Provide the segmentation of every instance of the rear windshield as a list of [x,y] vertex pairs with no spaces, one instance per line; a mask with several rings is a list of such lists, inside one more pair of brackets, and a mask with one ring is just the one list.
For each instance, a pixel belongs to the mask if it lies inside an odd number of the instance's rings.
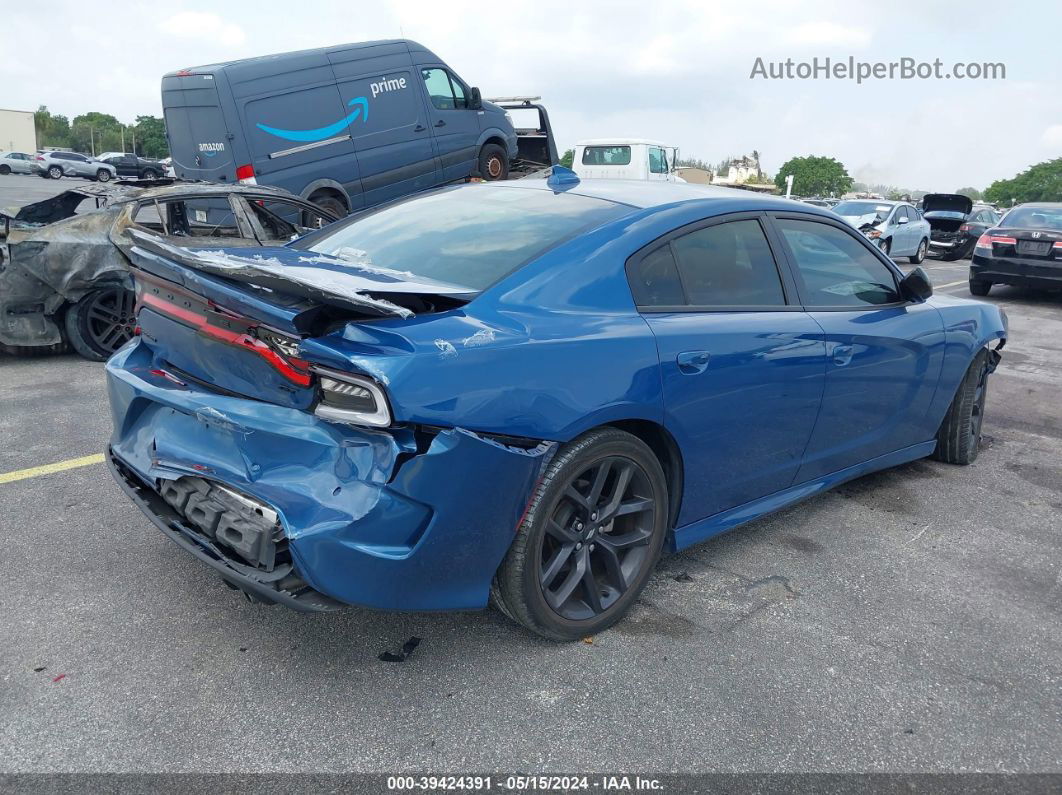
[[629,165],[631,161],[631,146],[586,146],[583,151],[581,161],[583,165]]
[[626,206],[598,199],[549,191],[477,184],[425,194],[368,213],[337,222],[292,244],[292,247],[346,259],[363,267],[399,271],[480,292],[540,253],[582,229],[599,225],[630,210]]
[[833,209],[835,213],[844,216],[860,216],[872,214],[876,214],[883,217],[888,214],[892,207],[891,205],[870,201],[846,201],[836,204]]
[[1017,207],[1009,211],[1001,222],[1000,226],[1045,229],[1062,231],[1062,206],[1056,207]]

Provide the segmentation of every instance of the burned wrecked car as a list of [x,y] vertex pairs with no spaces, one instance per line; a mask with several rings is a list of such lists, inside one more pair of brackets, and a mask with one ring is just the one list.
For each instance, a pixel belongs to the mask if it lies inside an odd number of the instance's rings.
[[971,255],[977,240],[986,229],[996,225],[1000,217],[993,208],[986,205],[976,205],[970,197],[959,194],[926,194],[921,201],[923,214],[931,229],[929,253],[946,261],[958,260]]
[[285,247],[252,250],[176,248],[148,234],[130,233],[141,332],[106,364],[114,428],[107,456],[116,481],[165,536],[254,600],[310,611],[353,605],[405,610],[472,609],[494,603],[506,616],[551,639],[579,639],[621,619],[644,587],[662,550],[679,550],[865,473],[931,455],[961,465],[977,455],[987,382],[1008,331],[996,305],[936,296],[922,268],[905,274],[863,235],[828,210],[749,192],[685,184],[588,180],[555,166],[549,178],[473,184],[425,192],[336,222]]
[[259,186],[127,182],[104,185],[83,185],[9,213],[0,213],[0,346],[16,353],[36,349],[57,349],[67,343],[79,354],[93,360],[104,360],[131,337],[134,331],[134,301],[128,255],[132,244],[127,234],[131,228],[154,234],[174,245],[188,248],[278,245],[335,219],[331,214],[282,190]]

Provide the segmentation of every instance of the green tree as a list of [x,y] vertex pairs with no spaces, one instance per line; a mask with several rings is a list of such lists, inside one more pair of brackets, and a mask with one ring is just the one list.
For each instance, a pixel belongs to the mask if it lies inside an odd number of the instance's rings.
[[96,112],[90,112],[76,117],[70,122],[71,134],[71,146],[77,151],[94,154],[104,151],[122,151],[122,124],[113,115]]
[[1033,166],[1010,179],[994,181],[984,192],[982,197],[988,202],[1008,204],[1035,201],[1062,201],[1062,158],[1057,158]]
[[136,152],[146,157],[157,158],[167,157],[169,153],[164,122],[162,118],[151,116],[138,116],[133,130],[135,134]]
[[66,116],[53,114],[42,104],[34,114],[35,127],[38,147],[61,147],[65,148],[71,146],[69,121]]
[[774,181],[781,191],[785,190],[787,175],[793,175],[793,193],[801,196],[820,195],[841,195],[851,188],[853,181],[842,164],[833,158],[817,156],[793,157],[780,167]]
[[574,149],[566,149],[560,159],[558,164],[568,169],[572,168],[574,160]]
[[972,187],[964,187],[956,189],[955,193],[967,196],[975,201],[982,200],[982,192]]

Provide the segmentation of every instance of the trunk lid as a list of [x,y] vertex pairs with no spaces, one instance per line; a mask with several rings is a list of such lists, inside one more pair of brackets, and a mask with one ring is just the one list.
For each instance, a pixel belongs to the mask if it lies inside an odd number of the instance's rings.
[[923,214],[938,212],[960,213],[965,216],[972,212],[973,202],[970,197],[958,194],[931,194],[924,195],[922,202]]
[[180,381],[193,381],[202,387],[302,409],[310,408],[316,398],[315,377],[310,368],[326,343],[319,339],[353,321],[387,318],[408,318],[416,314],[450,308],[468,301],[461,288],[429,282],[395,272],[359,272],[355,264],[291,248],[188,250],[175,247],[151,235],[130,229],[139,326],[143,337],[154,351],[158,368]]
[[181,178],[211,181],[234,181],[236,167],[231,146],[232,139],[221,108],[214,74],[178,74],[164,76],[162,83],[162,99],[167,134],[176,175]]

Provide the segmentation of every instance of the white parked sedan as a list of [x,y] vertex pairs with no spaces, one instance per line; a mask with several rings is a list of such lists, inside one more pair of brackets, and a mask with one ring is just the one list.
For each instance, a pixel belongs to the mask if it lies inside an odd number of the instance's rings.
[[930,225],[913,205],[905,202],[874,200],[846,200],[837,204],[832,209],[877,244],[886,255],[894,258],[906,256],[912,264],[919,264],[924,260],[930,240]]
[[0,152],[0,175],[7,175],[13,173],[36,173],[35,155],[28,154],[20,152]]

